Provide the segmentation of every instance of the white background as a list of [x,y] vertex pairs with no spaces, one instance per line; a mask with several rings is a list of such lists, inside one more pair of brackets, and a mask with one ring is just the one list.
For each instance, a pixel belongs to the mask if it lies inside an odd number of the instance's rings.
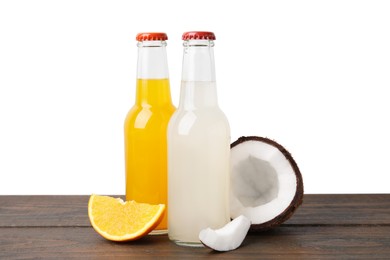
[[135,34],[144,31],[165,31],[168,35],[168,56],[173,103],[178,104],[182,56],[181,33],[191,30],[213,30],[217,37],[215,51],[217,78],[220,105],[228,117],[231,125],[232,141],[243,135],[259,135],[275,139],[289,150],[297,161],[303,175],[306,193],[390,193],[390,128],[389,124],[390,50],[390,1],[311,1],[215,1],[207,0],[185,1],[107,1],[66,0],[0,1],[0,194],[124,194],[123,122],[127,112],[134,102],[137,52]]

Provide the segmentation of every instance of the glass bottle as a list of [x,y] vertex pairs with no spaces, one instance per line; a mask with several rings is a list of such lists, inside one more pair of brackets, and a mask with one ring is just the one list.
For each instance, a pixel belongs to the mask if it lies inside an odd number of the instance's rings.
[[188,32],[183,34],[184,46],[180,104],[170,121],[168,127],[168,232],[169,238],[179,245],[192,246],[202,246],[198,238],[200,230],[209,227],[215,229],[220,228],[230,221],[228,200],[229,178],[230,140],[230,127],[224,114],[218,106],[215,76],[214,54],[213,50],[215,37],[212,32]]
[[[138,202],[153,204],[167,204],[167,127],[169,120],[175,109],[171,101],[170,87],[167,62],[166,47],[167,34],[163,33],[139,33],[136,38],[138,49],[138,54],[137,75],[135,104],[128,113],[125,122],[124,128],[125,150],[126,188],[126,200],[134,200]],[[162,221],[152,234],[160,234],[167,233],[167,219],[166,215]]]

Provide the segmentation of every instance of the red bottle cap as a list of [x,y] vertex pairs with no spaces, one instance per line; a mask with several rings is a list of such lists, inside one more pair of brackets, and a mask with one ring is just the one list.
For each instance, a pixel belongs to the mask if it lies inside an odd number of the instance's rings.
[[158,32],[154,32],[150,33],[138,33],[136,37],[136,40],[139,41],[163,41],[168,40],[167,34],[166,33]]
[[187,32],[183,33],[182,38],[182,40],[215,40],[216,38],[213,32],[201,31],[190,31],[192,32]]

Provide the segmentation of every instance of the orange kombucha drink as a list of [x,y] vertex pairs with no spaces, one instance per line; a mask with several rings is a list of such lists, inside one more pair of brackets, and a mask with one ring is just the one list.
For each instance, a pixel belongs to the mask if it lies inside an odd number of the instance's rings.
[[[125,122],[124,130],[125,138],[126,194],[126,200],[134,200],[138,202],[153,204],[163,204],[167,205],[167,126],[171,116],[175,110],[171,101],[170,86],[169,82],[164,38],[149,40],[142,39],[138,41],[139,53],[136,98],[135,104],[128,113]],[[167,219],[166,215],[162,221],[152,234],[162,234],[167,233]]]

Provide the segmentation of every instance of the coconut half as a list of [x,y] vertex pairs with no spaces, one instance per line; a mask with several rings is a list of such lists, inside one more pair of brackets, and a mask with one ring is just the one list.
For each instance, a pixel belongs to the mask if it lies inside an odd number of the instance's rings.
[[267,138],[252,136],[247,137],[241,137],[231,145],[231,179],[230,206],[231,218],[234,219],[242,214],[251,220],[251,231],[257,231],[266,230],[279,225],[289,219],[302,202],[303,196],[303,183],[302,176],[296,163],[289,152],[282,146],[274,141]]

